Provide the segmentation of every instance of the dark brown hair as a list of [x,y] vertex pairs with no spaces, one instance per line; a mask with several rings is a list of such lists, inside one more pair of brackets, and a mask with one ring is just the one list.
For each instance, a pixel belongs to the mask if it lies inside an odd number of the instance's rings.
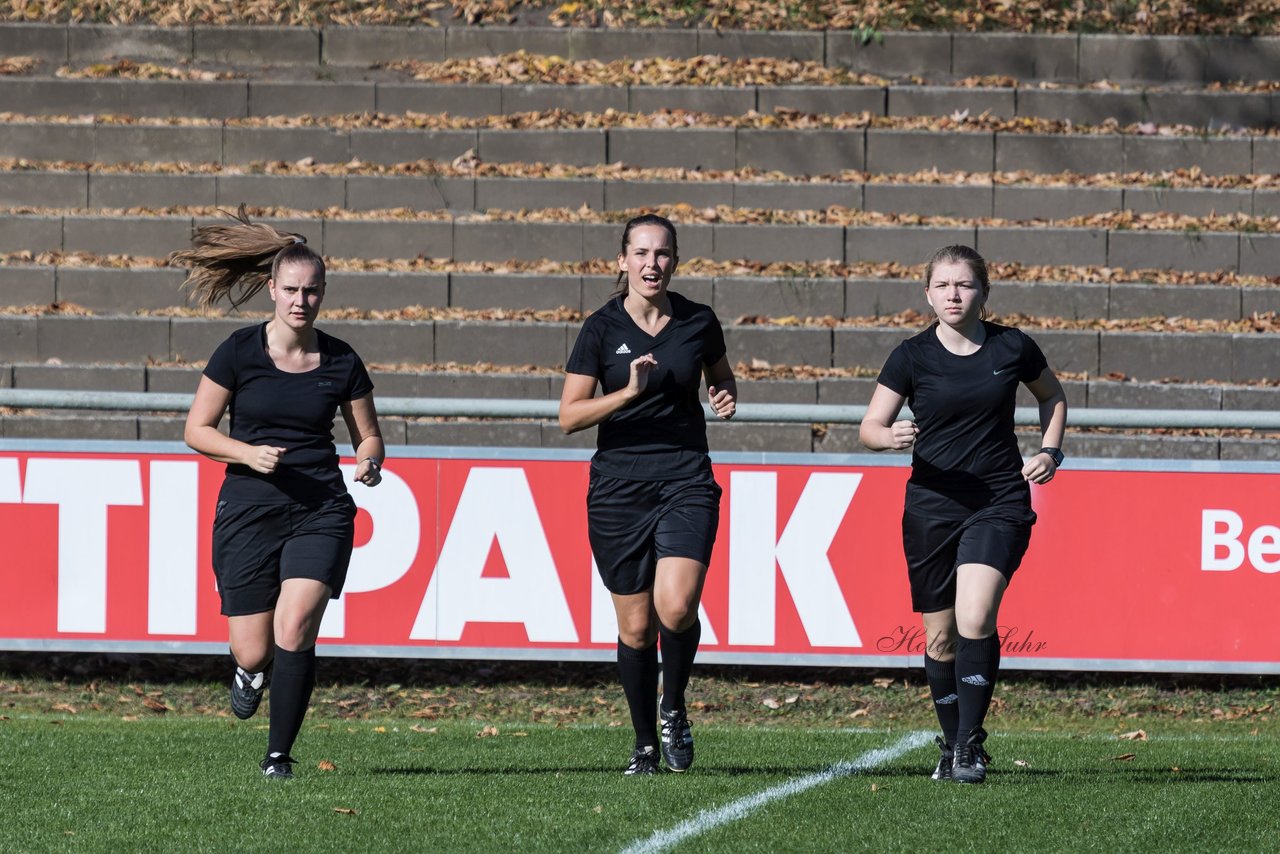
[[[972,247],[957,244],[943,247],[935,251],[927,263],[925,270],[924,283],[927,291],[930,286],[933,272],[937,265],[943,263],[963,263],[967,265],[980,286],[984,297],[989,293],[990,284],[986,260]],[[984,302],[980,312],[981,319],[986,319],[991,315]]]
[[185,266],[190,269],[183,285],[200,305],[208,307],[226,297],[233,307],[239,307],[259,292],[269,279],[275,279],[283,263],[305,263],[313,265],[324,280],[325,266],[320,255],[306,245],[306,238],[299,234],[279,231],[269,224],[251,221],[241,203],[235,215],[223,211],[233,222],[206,225],[196,229],[192,239],[192,248],[172,252],[166,262],[172,266]]
[[[670,236],[673,255],[678,259],[678,246],[676,228],[670,220],[657,214],[643,214],[630,219],[626,224],[622,234],[620,255],[625,255],[629,244],[630,234],[635,228],[645,226],[658,226],[666,229]],[[628,291],[627,271],[619,271],[615,287],[614,295],[626,295]]]

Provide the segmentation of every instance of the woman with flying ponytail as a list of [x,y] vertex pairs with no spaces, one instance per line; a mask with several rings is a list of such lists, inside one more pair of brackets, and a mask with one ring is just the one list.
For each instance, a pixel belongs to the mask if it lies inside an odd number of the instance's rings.
[[[343,481],[332,433],[334,414],[341,410],[358,460],[354,480],[370,488],[379,484],[385,451],[376,416],[371,381],[362,360],[350,346],[314,327],[325,292],[325,263],[303,238],[248,219],[243,204],[230,222],[198,228],[191,249],[171,253],[168,263],[190,269],[185,285],[198,303],[209,307],[223,300],[238,307],[266,287],[273,306],[271,319],[237,330],[216,349],[206,365],[185,425],[184,439],[192,449],[227,466],[213,524],[212,563],[228,625],[234,668],[229,703],[239,719],[253,716],[266,689],[267,671],[272,670],[268,747],[260,767],[266,778],[289,779],[293,774],[291,751],[304,719],[315,680],[315,643],[327,602],[341,594],[353,546],[355,505]],[[229,435],[217,428],[229,408]]]

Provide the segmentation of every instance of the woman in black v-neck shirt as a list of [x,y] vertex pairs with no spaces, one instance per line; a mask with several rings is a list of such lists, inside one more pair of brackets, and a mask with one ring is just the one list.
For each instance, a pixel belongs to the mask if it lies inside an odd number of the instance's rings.
[[[271,320],[235,331],[208,359],[183,433],[189,447],[228,466],[216,509],[213,536],[213,561],[235,666],[231,684],[231,707],[238,718],[252,717],[264,693],[267,667],[273,665],[267,754],[260,766],[265,776],[284,780],[293,776],[290,753],[304,717],[315,680],[315,643],[327,602],[341,594],[353,546],[355,507],[343,481],[332,433],[334,414],[341,410],[357,454],[355,481],[371,487],[380,483],[384,448],[376,417],[370,378],[359,356],[349,345],[313,328],[325,291],[325,262],[300,237],[249,221],[242,206],[234,224],[206,226],[196,233],[194,249],[173,253],[169,262],[191,266],[187,283],[205,306],[227,297],[238,306],[266,285],[274,307]],[[217,427],[230,408],[229,436]]]
[[[948,246],[935,253],[925,269],[926,297],[938,320],[925,331],[901,343],[888,358],[859,431],[862,443],[872,451],[913,449],[912,473],[907,486],[902,536],[915,610],[921,612],[927,638],[924,668],[943,735],[938,741],[942,753],[932,778],[979,784],[985,779],[984,721],[997,675],[1000,649],[996,618],[1001,599],[1028,546],[1034,518],[1029,483],[1048,484],[1063,459],[1060,449],[1066,422],[1066,400],[1061,386],[1035,342],[1021,331],[983,320],[990,285],[985,260],[968,246]],[[1023,462],[1014,430],[1015,398],[1019,383],[1025,384],[1039,402],[1043,449]],[[916,421],[897,420],[904,403],[909,404]]]
[[[712,475],[699,388],[705,377],[711,409],[724,420],[735,413],[737,392],[720,325],[712,310],[667,290],[678,261],[675,226],[665,218],[648,214],[627,222],[618,259],[620,291],[586,320],[568,361],[559,419],[566,434],[598,425],[587,500],[589,538],[601,578],[611,594],[619,626],[618,663],[637,741],[625,775],[657,773],[659,748],[670,770],[686,771],[693,761],[693,742],[686,712],[685,691],[700,637],[699,600],[718,525],[720,490]],[[659,637],[662,645],[663,698],[656,710]]]

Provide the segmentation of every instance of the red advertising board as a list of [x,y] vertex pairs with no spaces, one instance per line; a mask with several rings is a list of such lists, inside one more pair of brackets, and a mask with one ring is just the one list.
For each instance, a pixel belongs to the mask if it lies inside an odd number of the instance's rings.
[[[1280,584],[1280,473],[1266,463],[1230,470],[1190,463],[1165,469],[1094,461],[1064,469],[1050,486],[1033,488],[1038,522],[1029,552],[1006,597],[1000,618],[1005,666],[1027,668],[1280,673],[1280,644],[1271,607]],[[429,450],[430,456],[391,457],[378,489],[352,485],[358,507],[356,546],[346,592],[326,613],[320,648],[341,655],[605,660],[612,657],[617,631],[607,594],[595,578],[583,509],[589,468],[584,454]],[[170,445],[39,444],[39,449],[0,451],[0,523],[6,555],[0,578],[0,649],[214,652],[226,649],[226,627],[209,563],[210,525],[223,467]],[[704,594],[701,661],[919,667],[923,650],[918,617],[910,609],[898,526],[908,469],[896,460],[868,456],[740,455],[718,458],[715,475],[725,490],[717,542]]]

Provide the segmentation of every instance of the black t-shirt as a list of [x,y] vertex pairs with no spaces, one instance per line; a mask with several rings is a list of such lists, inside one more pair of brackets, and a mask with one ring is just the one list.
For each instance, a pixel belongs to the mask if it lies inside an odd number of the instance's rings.
[[366,396],[374,387],[360,358],[349,345],[316,329],[321,365],[310,372],[292,373],[278,369],[267,353],[266,323],[237,330],[214,351],[203,374],[232,393],[230,405],[230,437],[251,445],[268,445],[286,448],[276,472],[265,476],[244,465],[228,464],[220,499],[237,503],[270,504],[295,503],[314,504],[346,493],[331,429],[339,405]]
[[669,291],[672,315],[658,335],[652,337],[638,327],[623,306],[623,296],[616,296],[585,320],[566,367],[567,372],[597,378],[606,394],[628,386],[631,361],[649,352],[657,361],[642,395],[598,425],[597,450],[591,465],[597,473],[624,479],[648,481],[681,479],[695,475],[708,464],[705,417],[699,396],[704,369],[718,362],[727,352],[719,321],[710,308]]
[[965,518],[984,507],[1005,502],[1029,505],[1029,488],[1020,473],[1023,463],[1014,431],[1015,397],[1019,383],[1037,380],[1048,364],[1037,343],[1018,329],[984,322],[987,338],[979,350],[968,356],[952,354],[937,338],[937,324],[899,344],[889,356],[877,382],[907,398],[919,428],[913,451],[912,471],[907,490],[907,510],[952,518]]

